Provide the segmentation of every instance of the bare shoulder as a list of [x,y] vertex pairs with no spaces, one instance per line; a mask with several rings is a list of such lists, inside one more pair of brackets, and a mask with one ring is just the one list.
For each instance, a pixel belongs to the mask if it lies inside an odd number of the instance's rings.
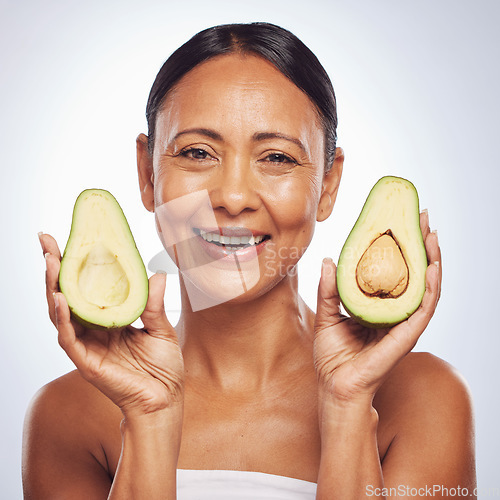
[[[77,405],[85,399],[98,396],[100,392],[82,378],[77,370],[74,370],[61,376],[41,387],[32,399],[31,406],[35,405],[43,404],[48,400],[53,403],[61,399],[65,401],[66,405]],[[71,393],[80,397],[68,397]]]
[[72,436],[76,437],[84,433],[88,439],[94,429],[100,428],[107,420],[115,418],[120,411],[101,392],[81,377],[76,370],[58,378],[42,387],[34,396],[29,406],[26,418],[26,422],[29,430],[29,426],[42,425],[45,431],[55,427],[59,435],[64,431],[66,439]]
[[389,412],[394,416],[409,412],[425,413],[427,411],[440,412],[453,410],[456,414],[458,410],[469,412],[472,406],[470,391],[467,383],[463,376],[449,363],[427,352],[412,352],[407,355],[394,369],[379,391],[375,402],[379,410],[389,416]]
[[23,442],[23,481],[25,492],[25,498],[48,498],[56,492],[67,494],[80,481],[94,484],[99,483],[104,491],[109,485],[109,468],[104,441],[113,437],[120,439],[119,423],[120,419],[120,410],[98,390],[82,378],[76,370],[49,383],[40,389],[33,398],[28,409],[25,420]]
[[[468,385],[464,378],[452,365],[433,355],[421,352],[408,354],[391,373],[377,394],[374,405],[380,415],[379,426],[380,442],[384,444],[381,450],[385,477],[422,477],[435,467],[440,475],[434,479],[451,484],[473,485],[475,481],[474,426],[472,399]],[[411,472],[402,470],[401,464],[406,462],[412,465]]]

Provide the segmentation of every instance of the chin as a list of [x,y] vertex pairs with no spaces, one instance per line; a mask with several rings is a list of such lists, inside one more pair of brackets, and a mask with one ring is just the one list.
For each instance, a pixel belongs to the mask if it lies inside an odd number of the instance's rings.
[[240,268],[230,268],[218,265],[218,263],[214,263],[209,265],[182,271],[182,276],[187,295],[193,311],[197,311],[205,309],[225,303],[230,303],[243,302],[247,301],[249,295],[253,295],[252,290],[256,289],[260,278],[260,273],[258,264],[253,266],[240,266]]
[[224,304],[233,305],[248,303],[261,297],[277,286],[286,277],[295,276],[297,267],[291,264],[289,273],[282,273],[277,270],[271,275],[268,271],[267,277],[254,262],[254,265],[241,265],[239,269],[231,270],[213,265],[181,272],[184,285],[193,312]]

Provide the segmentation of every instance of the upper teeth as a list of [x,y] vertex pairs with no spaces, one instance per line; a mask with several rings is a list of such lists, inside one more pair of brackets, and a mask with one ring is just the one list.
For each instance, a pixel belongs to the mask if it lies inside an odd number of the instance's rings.
[[225,245],[257,245],[264,239],[264,235],[254,236],[225,236],[218,233],[211,232],[207,232],[200,229],[200,234],[205,241],[212,242],[216,242]]

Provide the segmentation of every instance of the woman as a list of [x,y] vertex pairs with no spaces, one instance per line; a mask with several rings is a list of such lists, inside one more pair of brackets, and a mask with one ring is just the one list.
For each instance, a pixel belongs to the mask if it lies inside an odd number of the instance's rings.
[[144,329],[130,327],[108,333],[86,330],[71,320],[65,297],[58,291],[59,250],[52,236],[40,235],[47,266],[47,297],[50,315],[59,332],[59,342],[78,369],[45,386],[34,399],[27,416],[23,473],[26,498],[232,498],[290,498],[357,499],[369,496],[425,496],[430,491],[438,498],[460,485],[473,495],[475,480],[471,401],[465,383],[448,364],[430,355],[410,352],[433,314],[440,295],[441,261],[436,232],[430,232],[427,213],[421,213],[421,227],[427,252],[426,291],[420,308],[406,321],[387,331],[372,331],[341,315],[332,260],[323,260],[316,315],[298,295],[296,264],[312,238],[315,222],[325,220],[332,212],[345,158],[336,144],[335,99],[329,78],[313,54],[292,34],[272,24],[218,26],[201,32],[174,53],[159,72],[148,101],[148,134],[137,138],[138,168],[142,202],[155,216],[160,237],[181,270],[182,313],[175,329],[168,322],[163,307],[165,274],[150,277],[150,295],[142,318]]

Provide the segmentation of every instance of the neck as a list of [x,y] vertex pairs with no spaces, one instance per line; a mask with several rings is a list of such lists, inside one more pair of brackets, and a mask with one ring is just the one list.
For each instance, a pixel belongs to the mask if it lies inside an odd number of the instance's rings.
[[277,374],[289,376],[291,372],[312,364],[312,331],[314,315],[298,294],[298,283],[297,276],[287,275],[267,293],[255,299],[240,303],[225,303],[193,313],[189,306],[185,288],[181,278],[181,293],[183,304],[183,309],[177,329],[183,351],[187,378],[213,383],[219,390],[261,390],[272,381],[276,381]]

